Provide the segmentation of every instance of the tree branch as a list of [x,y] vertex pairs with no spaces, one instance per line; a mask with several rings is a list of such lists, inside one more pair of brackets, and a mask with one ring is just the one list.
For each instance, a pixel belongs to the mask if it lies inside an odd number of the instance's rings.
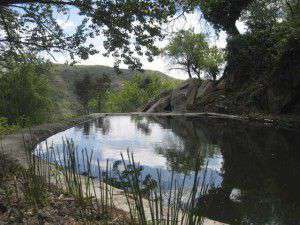
[[46,0],[5,0],[1,2],[0,1],[0,6],[7,6],[5,7],[15,4],[41,4],[58,5],[63,5],[68,6],[66,5],[72,6],[76,6],[78,7],[82,5],[81,3],[73,1],[64,1]]

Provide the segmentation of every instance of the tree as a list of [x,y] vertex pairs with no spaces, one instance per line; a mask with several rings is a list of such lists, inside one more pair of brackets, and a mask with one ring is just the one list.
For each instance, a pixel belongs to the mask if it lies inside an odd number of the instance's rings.
[[107,100],[109,89],[110,91],[111,85],[111,80],[108,75],[104,74],[103,75],[103,76],[96,78],[95,81],[94,87],[92,91],[93,91],[92,98],[89,103],[89,107],[96,111],[97,112],[101,112],[105,111],[105,101]]
[[221,67],[225,61],[224,55],[223,51],[214,46],[214,47],[209,48],[205,56],[204,69],[206,73],[206,76],[216,82],[218,74],[220,74]]
[[0,71],[0,117],[4,117],[8,119],[9,124],[29,125],[43,122],[48,118],[51,113],[53,104],[51,97],[51,89],[46,78],[41,74],[43,65],[36,65],[31,63],[19,64],[15,63],[13,69],[5,71]]
[[109,75],[104,74],[100,77],[95,77],[97,78],[92,77],[88,74],[81,79],[76,80],[74,84],[75,88],[75,92],[79,100],[87,112],[92,108],[94,110],[98,112],[102,111],[104,108],[104,103],[106,99],[107,95],[108,92],[111,86],[111,79],[107,76]]
[[196,34],[190,30],[186,31],[182,30],[175,34],[175,35],[171,40],[168,46],[164,50],[166,54],[170,59],[171,64],[178,67],[172,67],[172,69],[179,69],[183,70],[187,72],[190,78],[195,74],[199,79],[202,74],[211,79],[215,81],[220,70],[220,67],[224,61],[223,52],[216,47],[209,47],[204,34]]
[[182,30],[175,34],[168,45],[164,50],[166,56],[170,58],[170,63],[175,66],[170,69],[178,69],[183,70],[187,72],[191,79],[193,74],[194,74],[200,77],[200,72],[202,68],[199,67],[200,65],[201,58],[208,47],[208,45],[203,34],[196,34],[190,30],[186,31]]
[[76,80],[75,83],[75,92],[78,97],[79,100],[82,104],[85,110],[88,111],[88,104],[91,99],[93,95],[93,82],[90,75],[85,75],[83,79],[81,80]]
[[[120,63],[120,60],[134,68],[141,66],[137,57],[134,56],[134,51],[139,55],[146,55],[152,61],[152,56],[159,53],[154,44],[155,39],[164,37],[161,31],[161,24],[167,21],[168,17],[174,15],[176,11],[175,4],[175,0],[136,1],[126,0],[117,1],[85,0],[2,0],[0,3],[0,61],[5,60],[9,56],[19,60],[19,56],[26,53],[36,54],[42,52],[46,52],[52,55],[55,52],[68,52],[73,60],[78,56],[82,59],[87,59],[89,56],[98,52],[94,45],[86,43],[88,38],[93,38],[99,35],[104,39],[105,55],[111,54],[117,59],[116,64]],[[61,16],[67,16],[72,12],[77,12],[82,19],[80,25],[78,25],[74,32],[66,32],[57,21],[57,14]],[[27,58],[20,58],[23,60]]]

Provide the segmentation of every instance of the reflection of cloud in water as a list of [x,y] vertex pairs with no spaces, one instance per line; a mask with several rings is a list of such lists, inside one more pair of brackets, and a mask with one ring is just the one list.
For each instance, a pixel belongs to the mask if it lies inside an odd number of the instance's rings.
[[[170,129],[164,128],[159,124],[147,119],[143,118],[135,120],[128,116],[114,116],[110,117],[106,117],[102,120],[93,122],[88,125],[74,127],[53,136],[47,139],[48,145],[54,144],[55,147],[62,149],[62,140],[66,138],[72,139],[79,150],[84,149],[93,150],[94,156],[93,165],[98,158],[103,166],[108,158],[113,161],[121,159],[120,153],[127,154],[127,148],[134,154],[135,160],[145,167],[145,172],[156,172],[157,168],[162,169],[165,177],[169,177],[167,170],[169,165],[168,158],[164,153],[171,149],[177,158],[184,154],[186,159],[193,158],[196,156],[190,155],[196,150],[190,151],[191,147],[195,148],[202,142],[207,142],[201,139],[189,140],[185,140],[178,136]],[[204,166],[209,159],[208,168],[217,180],[218,184],[221,178],[217,171],[220,171],[222,163],[222,157],[215,145],[212,154],[203,153],[204,161]],[[139,126],[137,126],[137,123],[147,124],[147,132]],[[45,149],[45,141],[39,146]],[[205,148],[199,148],[198,150],[202,151]],[[158,147],[162,152],[158,153]],[[190,162],[184,162],[187,166]],[[102,128],[106,128],[104,133]]]

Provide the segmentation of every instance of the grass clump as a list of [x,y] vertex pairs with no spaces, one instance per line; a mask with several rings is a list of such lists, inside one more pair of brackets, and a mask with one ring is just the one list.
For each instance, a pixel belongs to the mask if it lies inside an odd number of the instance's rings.
[[[207,192],[206,178],[207,164],[204,170],[204,176],[200,176],[201,165],[195,165],[193,176],[194,181],[192,187],[187,187],[186,180],[187,174],[183,175],[183,179],[178,179],[179,175],[172,171],[168,187],[164,186],[161,172],[157,169],[157,176],[143,175],[141,166],[135,160],[133,155],[128,150],[126,156],[121,155],[122,160],[117,164],[123,168],[117,168],[107,160],[105,168],[101,168],[100,161],[94,159],[93,152],[86,149],[78,149],[72,140],[63,140],[62,148],[46,145],[46,149],[37,149],[34,156],[30,154],[28,158],[29,165],[26,169],[15,166],[4,166],[8,172],[1,175],[0,196],[0,208],[4,208],[0,215],[0,219],[8,223],[12,221],[32,224],[53,223],[62,220],[66,223],[81,224],[91,224],[158,225],[172,225],[179,224],[186,225],[202,223],[202,218],[195,213],[198,198]],[[118,183],[120,189],[111,186]]]

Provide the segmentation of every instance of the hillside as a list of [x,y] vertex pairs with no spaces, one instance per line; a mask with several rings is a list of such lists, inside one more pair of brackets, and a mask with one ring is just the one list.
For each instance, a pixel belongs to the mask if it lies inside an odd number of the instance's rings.
[[62,115],[71,115],[75,113],[82,113],[82,106],[78,101],[76,96],[74,92],[74,81],[83,79],[87,74],[93,78],[100,77],[104,75],[108,75],[112,82],[112,88],[117,89],[121,88],[122,84],[137,75],[146,77],[147,76],[159,76],[164,80],[168,80],[176,82],[181,82],[165,74],[158,71],[146,70],[143,72],[133,71],[126,69],[121,69],[121,73],[119,75],[112,67],[97,65],[78,65],[72,66],[59,64],[55,64],[49,77],[50,82],[53,87],[54,99],[57,105],[57,114]]
[[111,67],[99,65],[82,65],[70,66],[66,65],[56,64],[54,67],[55,74],[56,74],[69,84],[71,84],[78,79],[82,79],[85,75],[89,75],[92,77],[97,77],[107,75],[111,78],[113,86],[116,88],[120,86],[124,80],[130,80],[133,76],[138,75],[143,76],[154,75],[158,75],[164,79],[171,80],[177,80],[163,73],[158,71],[146,70],[143,72],[132,71],[128,69],[120,69],[121,73],[120,74],[116,73],[115,69]]

